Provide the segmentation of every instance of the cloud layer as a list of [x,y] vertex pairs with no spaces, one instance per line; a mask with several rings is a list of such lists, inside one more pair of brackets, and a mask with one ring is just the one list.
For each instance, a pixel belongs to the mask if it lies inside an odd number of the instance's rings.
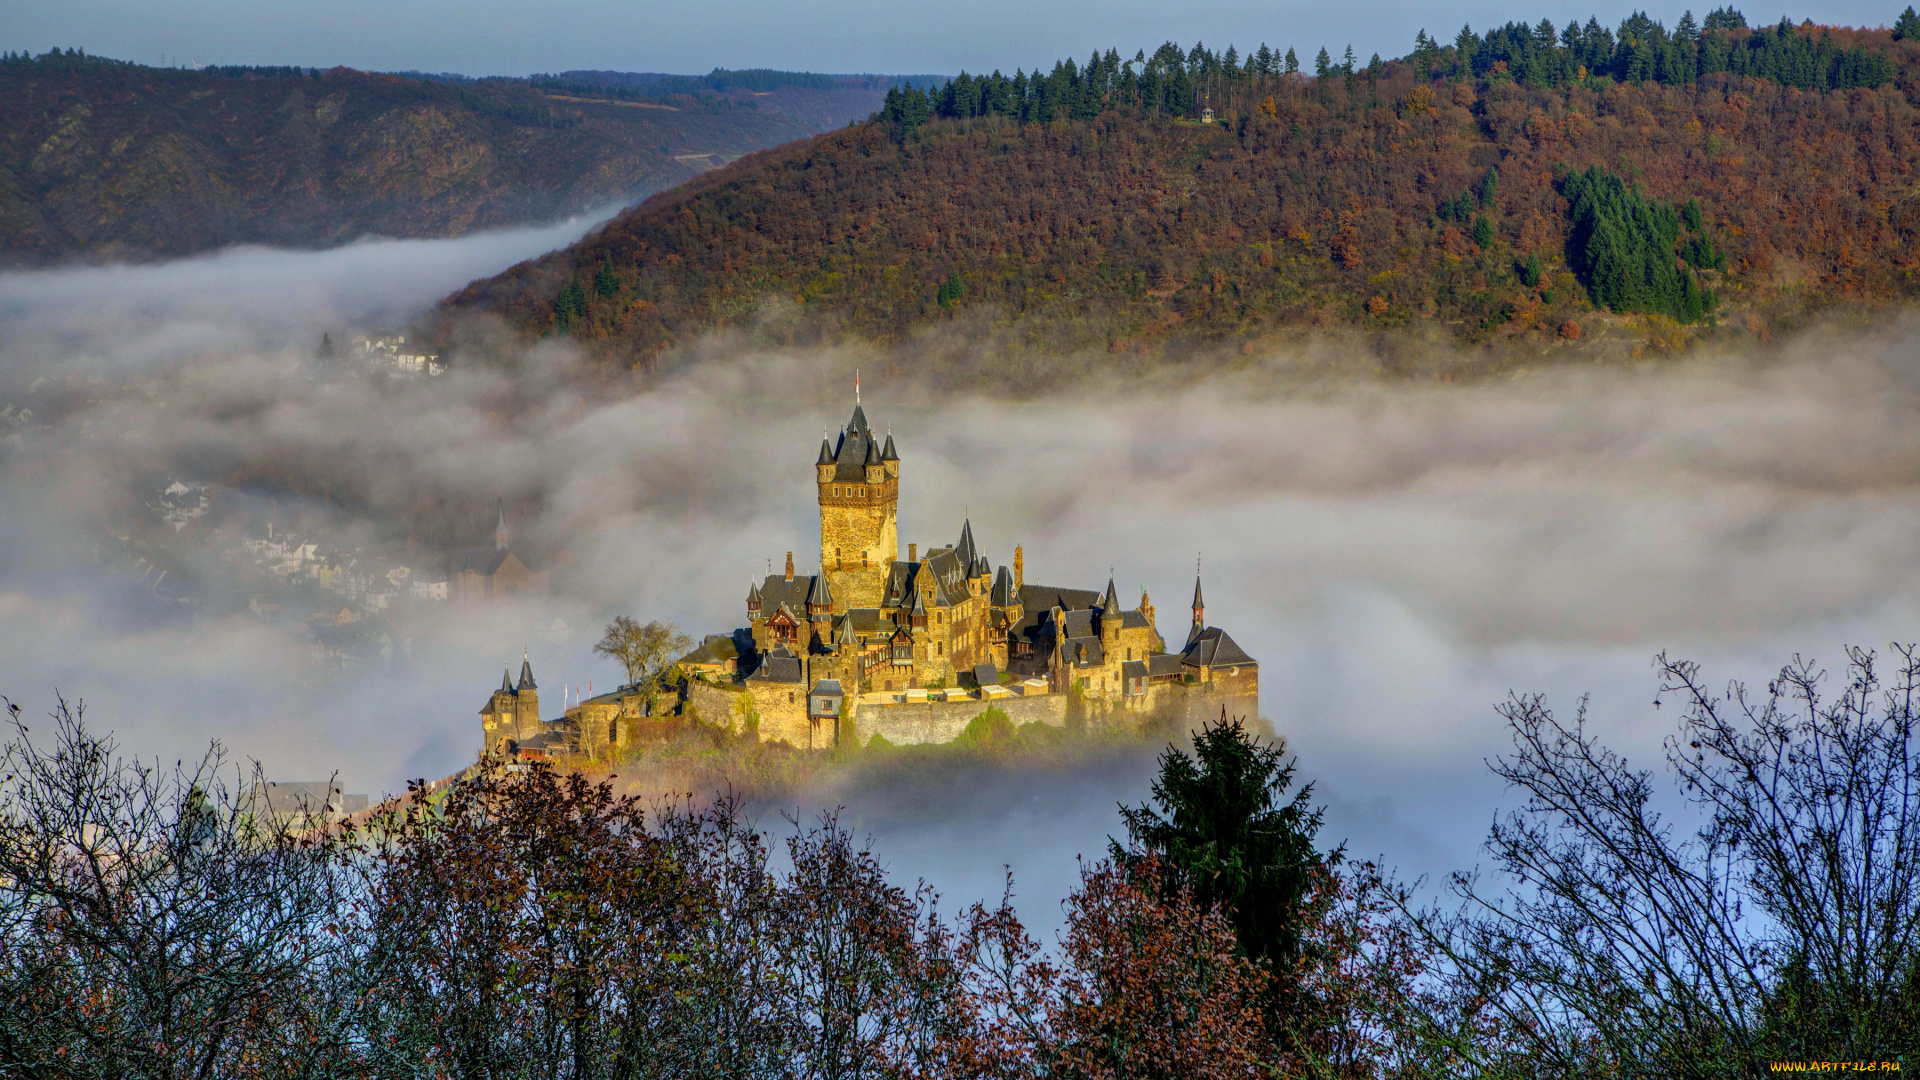
[[[581,225],[452,241],[372,243],[326,253],[243,251],[186,263],[0,276],[0,399],[36,404],[37,419],[0,451],[0,692],[41,713],[58,687],[139,754],[177,758],[215,738],[287,779],[341,772],[350,789],[378,791],[459,768],[478,745],[475,713],[502,666],[531,651],[546,693],[616,676],[586,648],[611,613],[670,619],[697,634],[737,626],[748,582],[792,550],[803,568],[818,558],[810,473],[820,429],[846,422],[857,352],[731,350],[642,386],[584,367],[561,346],[538,346],[407,384],[316,366],[309,357],[321,331],[400,323],[438,294],[579,232]],[[1168,637],[1182,634],[1196,555],[1205,565],[1209,616],[1263,661],[1263,709],[1329,805],[1328,837],[1422,873],[1466,865],[1501,793],[1481,762],[1505,746],[1492,706],[1511,689],[1547,691],[1566,707],[1587,691],[1607,739],[1649,765],[1671,720],[1652,711],[1650,657],[1661,648],[1708,661],[1715,676],[1761,678],[1796,650],[1831,659],[1840,644],[1914,637],[1920,527],[1920,382],[1904,323],[1878,335],[1812,335],[1763,358],[1712,356],[1653,369],[1564,371],[1481,385],[1301,384],[1287,355],[1179,387],[1098,379],[1044,400],[1005,401],[864,374],[868,417],[893,429],[903,460],[902,542],[950,543],[966,516],[995,564],[1023,544],[1029,580],[1099,588],[1111,567],[1124,597],[1150,591]],[[413,619],[391,660],[342,678],[313,666],[310,642],[248,612],[193,615],[157,605],[113,567],[118,533],[170,478],[224,484],[260,518],[341,538],[393,540],[508,502],[522,546],[554,571],[552,603]],[[1017,776],[961,778],[911,800],[889,790],[823,792],[879,836],[898,869],[981,894],[1010,862],[1038,895],[1057,895],[1075,853],[1099,853],[1117,800],[1142,798],[1152,761],[1142,754],[1042,786]],[[187,569],[214,583],[232,572],[203,550]]]

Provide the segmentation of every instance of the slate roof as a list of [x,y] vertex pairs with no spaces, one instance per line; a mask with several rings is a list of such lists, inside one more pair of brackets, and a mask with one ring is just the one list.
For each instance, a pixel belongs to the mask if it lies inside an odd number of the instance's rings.
[[523,659],[523,667],[516,690],[538,689],[535,683],[529,659]]
[[1003,564],[999,569],[992,587],[990,598],[990,603],[995,606],[1005,607],[1013,605],[1017,597],[1008,568]]
[[809,691],[810,695],[824,695],[845,696],[840,683],[836,680],[830,680],[822,679]]
[[1253,665],[1258,663],[1240,648],[1225,631],[1218,627],[1207,627],[1196,634],[1182,652],[1182,662],[1188,666],[1238,666]]
[[1137,610],[1129,610],[1122,613],[1122,629],[1150,628],[1152,624],[1143,613]]
[[1121,664],[1123,678],[1129,679],[1144,678],[1149,677],[1149,664],[1145,661],[1126,661]]
[[976,665],[972,671],[977,684],[982,686],[997,685],[999,681],[999,675],[995,665],[988,663]]
[[978,553],[971,529],[970,519],[966,519],[963,524],[963,530],[960,537],[953,550],[966,568],[972,569],[978,560]]
[[899,459],[895,449],[893,438],[889,430],[881,457],[883,461],[898,461]]
[[808,595],[817,576],[796,576],[790,582],[781,574],[768,575],[759,589],[759,608],[762,618],[769,618],[783,606],[787,607],[790,613],[803,621]]
[[1204,606],[1201,585],[1201,579],[1196,574],[1196,583],[1192,606],[1194,610],[1203,610]]
[[1149,677],[1179,676],[1183,674],[1183,655],[1174,653],[1151,654],[1145,661]]
[[823,574],[814,576],[806,598],[807,605],[814,606],[830,607],[833,602],[827,577]]
[[841,433],[838,444],[834,446],[831,458],[836,467],[832,478],[837,481],[863,481],[865,477],[864,466],[870,462],[877,463],[881,460],[879,448],[874,445],[874,439],[861,407],[856,405],[849,423]]
[[802,664],[800,659],[785,646],[781,646],[768,653],[747,681],[790,683],[799,683],[802,679]]
[[1078,666],[1104,664],[1104,650],[1098,637],[1073,637],[1066,642],[1066,657],[1069,663]]

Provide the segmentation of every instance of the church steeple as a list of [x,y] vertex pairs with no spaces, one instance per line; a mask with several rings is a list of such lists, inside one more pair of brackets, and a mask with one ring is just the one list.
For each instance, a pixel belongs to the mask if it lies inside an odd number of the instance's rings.
[[1200,576],[1196,573],[1196,583],[1192,606],[1193,624],[1197,627],[1204,627],[1204,602],[1202,593]]

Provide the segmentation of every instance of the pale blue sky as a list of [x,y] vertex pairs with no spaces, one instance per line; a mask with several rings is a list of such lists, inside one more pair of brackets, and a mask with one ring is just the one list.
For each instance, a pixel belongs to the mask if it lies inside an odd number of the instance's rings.
[[[571,0],[555,3],[502,0],[69,0],[9,0],[0,6],[0,48],[39,52],[55,45],[144,62],[252,63],[513,74],[576,68],[704,72],[716,66],[917,73],[1028,67],[1114,45],[1128,52],[1162,42],[1296,46],[1305,62],[1323,43],[1337,56],[1350,41],[1360,56],[1404,54],[1419,28],[1450,38],[1464,21],[1478,28],[1512,20],[1598,16],[1611,26],[1638,4],[1544,0],[1345,3],[1281,3],[1229,0],[1203,4],[1098,0],[982,0],[948,5],[871,0],[800,3],[759,0]],[[1899,6],[1860,0],[1822,0],[1784,14],[1847,25],[1890,25]],[[1783,10],[1738,3],[1751,22],[1776,21]],[[1649,10],[1670,26],[1682,8]],[[1720,1],[1697,5],[1696,17]]]

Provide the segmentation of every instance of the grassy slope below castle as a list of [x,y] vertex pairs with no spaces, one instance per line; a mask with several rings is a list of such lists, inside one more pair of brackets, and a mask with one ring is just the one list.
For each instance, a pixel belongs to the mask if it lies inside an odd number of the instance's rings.
[[[754,156],[645,203],[581,243],[467,288],[449,306],[498,312],[528,333],[568,333],[619,361],[644,361],[712,327],[752,326],[778,339],[834,332],[889,343],[955,318],[1042,349],[1154,350],[1172,342],[1224,342],[1299,327],[1438,333],[1463,342],[1552,346],[1605,313],[1643,313],[1678,339],[1714,324],[1759,329],[1838,302],[1902,300],[1914,292],[1920,202],[1914,94],[1920,93],[1920,43],[1882,31],[1734,27],[1663,36],[1650,53],[1646,28],[1571,28],[1572,41],[1517,25],[1441,48],[1426,40],[1412,57],[1310,79],[1286,70],[1268,49],[1258,64],[1173,48],[1128,65],[1112,54],[1031,79],[973,81],[970,100],[900,97],[881,120]],[[1206,101],[1222,123],[1193,123]]]
[[182,255],[236,243],[313,246],[343,242],[363,234],[410,237],[459,235],[470,230],[547,219],[667,188],[712,165],[697,154],[727,159],[809,135],[816,128],[797,117],[708,98],[678,97],[643,103],[547,90],[516,81],[447,82],[335,69],[163,69],[75,55],[10,56],[0,63],[0,261],[31,262],[75,256],[130,258]]

